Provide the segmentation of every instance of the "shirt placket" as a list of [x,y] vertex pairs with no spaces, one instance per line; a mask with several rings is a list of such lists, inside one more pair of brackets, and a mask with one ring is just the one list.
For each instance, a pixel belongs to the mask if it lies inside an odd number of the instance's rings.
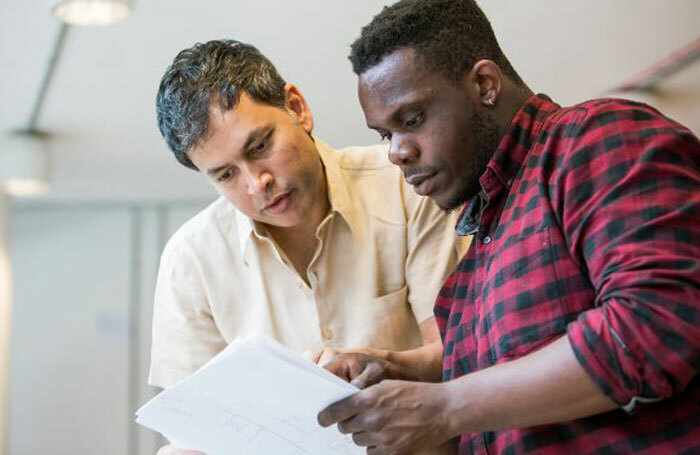
[[[313,278],[309,277],[309,284],[308,286],[296,270],[287,257],[272,238],[261,233],[255,232],[255,237],[269,249],[276,260],[283,264],[294,277],[297,287],[302,295],[303,307],[301,310],[305,315],[305,319],[309,326],[320,319],[315,296],[316,290],[317,277]],[[246,265],[248,265],[248,259],[246,254]],[[318,349],[323,348],[319,344]]]
[[[492,226],[498,210],[498,199],[501,188],[501,184],[493,171],[488,167],[480,182],[482,186],[482,196],[483,200],[478,222],[478,228],[475,234],[476,248],[476,262],[475,267],[477,288],[475,293],[476,297],[475,306],[476,319],[477,323],[474,332],[478,340],[482,335],[477,331],[481,324],[484,313],[489,309],[484,307],[483,292],[486,282],[487,265],[490,256],[493,242],[492,231]],[[482,432],[477,439],[477,453],[490,454],[486,433]],[[477,357],[480,351],[477,346]]]
[[323,293],[324,289],[321,285],[319,273],[323,272],[321,265],[324,253],[324,238],[330,235],[329,230],[332,229],[333,221],[333,211],[320,223],[317,229],[316,236],[318,243],[317,248],[307,270],[310,285],[314,300],[322,341],[325,347],[333,340],[335,335],[332,329],[329,325],[329,312],[327,307],[328,303],[324,297]]

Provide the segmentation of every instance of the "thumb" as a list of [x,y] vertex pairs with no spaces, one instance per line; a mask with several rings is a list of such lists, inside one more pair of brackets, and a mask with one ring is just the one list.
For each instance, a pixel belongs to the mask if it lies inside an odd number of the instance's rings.
[[350,383],[360,389],[363,389],[377,382],[378,376],[378,369],[375,364],[371,363],[366,366],[366,368],[362,372],[351,380]]

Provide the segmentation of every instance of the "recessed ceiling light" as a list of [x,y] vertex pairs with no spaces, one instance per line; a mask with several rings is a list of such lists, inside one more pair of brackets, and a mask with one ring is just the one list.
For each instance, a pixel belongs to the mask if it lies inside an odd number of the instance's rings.
[[131,0],[52,0],[51,13],[58,19],[71,25],[90,26],[104,26],[113,24],[126,18],[131,14],[133,3]]

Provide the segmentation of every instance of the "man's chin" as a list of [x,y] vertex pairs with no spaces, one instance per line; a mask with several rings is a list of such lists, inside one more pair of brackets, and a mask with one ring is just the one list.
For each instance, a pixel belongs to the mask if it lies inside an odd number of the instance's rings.
[[463,208],[461,207],[475,195],[469,194],[465,193],[449,196],[444,198],[437,197],[433,198],[434,201],[441,210],[448,214],[454,211]]
[[285,217],[269,217],[265,224],[278,228],[292,228],[298,226],[302,221],[296,217],[291,217],[287,216]]

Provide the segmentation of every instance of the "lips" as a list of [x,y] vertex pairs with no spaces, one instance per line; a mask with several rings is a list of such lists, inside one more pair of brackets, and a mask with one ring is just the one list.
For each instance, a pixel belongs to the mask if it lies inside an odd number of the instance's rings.
[[274,197],[268,204],[263,207],[262,211],[272,214],[277,214],[283,212],[289,206],[290,198],[291,191],[287,191]]
[[406,176],[406,182],[413,186],[416,193],[424,196],[429,194],[433,189],[432,179],[436,174],[436,172],[424,172],[420,173],[416,173]]

